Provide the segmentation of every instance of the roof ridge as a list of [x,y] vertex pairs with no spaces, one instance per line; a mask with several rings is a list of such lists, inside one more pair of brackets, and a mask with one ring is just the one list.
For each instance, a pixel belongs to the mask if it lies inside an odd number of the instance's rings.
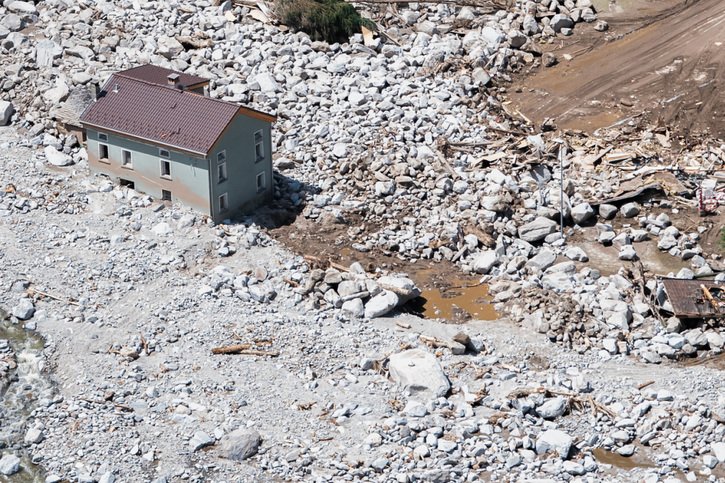
[[152,82],[122,74],[123,73],[116,73],[112,74],[112,77],[117,76],[127,80],[144,84],[149,86],[161,88],[172,91],[199,97],[229,106],[233,106],[238,108],[245,107],[244,105],[237,103],[226,101],[190,91],[169,85],[165,85]]

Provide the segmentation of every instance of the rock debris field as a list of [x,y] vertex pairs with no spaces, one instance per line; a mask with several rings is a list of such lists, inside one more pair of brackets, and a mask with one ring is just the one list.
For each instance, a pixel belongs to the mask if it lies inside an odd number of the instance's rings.
[[[520,75],[568,61],[551,46],[576,40],[579,30],[607,37],[609,26],[589,0],[539,0],[467,6],[416,4],[360,9],[384,28],[370,39],[359,33],[343,44],[326,44],[261,19],[257,8],[230,4],[128,1],[4,1],[0,9],[0,285],[1,474],[13,481],[61,482],[447,481],[725,481],[724,327],[718,318],[677,319],[661,278],[722,280],[721,214],[698,217],[696,189],[721,190],[725,143],[707,131],[682,135],[666,126],[629,120],[596,131],[558,130],[554,118],[535,124],[507,100]],[[275,199],[270,207],[218,226],[181,205],[165,203],[91,173],[81,140],[60,130],[59,113],[77,105],[94,82],[103,82],[112,72],[149,62],[211,79],[209,95],[275,113]],[[413,273],[441,263],[485,282],[501,319],[457,324],[414,316],[406,308],[422,294]],[[330,256],[338,251],[355,260],[349,263]]]

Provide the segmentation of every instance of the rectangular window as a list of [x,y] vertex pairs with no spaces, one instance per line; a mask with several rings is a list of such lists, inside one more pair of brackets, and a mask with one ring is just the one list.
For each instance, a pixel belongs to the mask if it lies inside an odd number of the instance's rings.
[[108,163],[109,152],[108,145],[104,144],[99,144],[99,160],[103,162]]
[[171,168],[170,161],[164,160],[160,160],[161,168],[161,176],[166,178],[170,178],[171,176]]
[[226,152],[225,150],[218,153],[217,154],[217,163],[220,164],[225,162],[226,160]]
[[123,150],[122,153],[122,166],[128,168],[132,168],[132,163],[131,152],[127,150]]
[[263,131],[259,130],[254,133],[255,153],[255,162],[259,162],[263,160],[265,156],[264,153],[264,140]]
[[168,150],[159,148],[159,156],[165,158],[170,158],[170,153]]
[[227,210],[228,208],[228,200],[227,193],[225,193],[219,196],[219,210],[222,212]]
[[227,170],[226,163],[223,163],[218,165],[218,183],[221,183],[227,180]]
[[166,190],[162,190],[162,200],[167,201],[171,201],[172,197],[171,196],[171,191]]
[[256,180],[257,192],[265,191],[266,187],[266,179],[265,172],[261,172],[256,176]]
[[99,133],[98,135],[98,139],[101,141],[108,141],[108,137],[107,134],[103,133]]

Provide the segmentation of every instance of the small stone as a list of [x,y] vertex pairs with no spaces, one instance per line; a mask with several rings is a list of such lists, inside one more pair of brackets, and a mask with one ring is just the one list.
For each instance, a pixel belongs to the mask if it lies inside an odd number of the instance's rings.
[[27,320],[34,316],[35,311],[35,307],[31,299],[27,298],[24,298],[19,301],[17,305],[12,308],[11,313],[15,317],[20,320]]
[[30,428],[26,433],[23,441],[27,444],[35,444],[40,443],[44,439],[44,435],[42,430],[35,428]]
[[214,444],[215,440],[210,436],[206,433],[202,431],[196,431],[189,442],[189,447],[190,451],[195,452],[203,448]]
[[262,442],[262,438],[258,432],[253,430],[238,429],[229,434],[222,439],[220,451],[221,456],[228,459],[236,461],[243,461],[253,456],[257,453]]
[[561,416],[566,412],[568,405],[567,400],[562,397],[557,397],[548,400],[536,409],[536,411],[542,418],[547,419],[554,419]]
[[636,203],[625,203],[620,209],[620,213],[626,218],[632,218],[638,215],[640,211],[640,206]]
[[567,459],[573,442],[572,437],[566,433],[560,430],[551,429],[543,432],[537,437],[535,448],[537,454],[541,455],[554,450],[562,459]]

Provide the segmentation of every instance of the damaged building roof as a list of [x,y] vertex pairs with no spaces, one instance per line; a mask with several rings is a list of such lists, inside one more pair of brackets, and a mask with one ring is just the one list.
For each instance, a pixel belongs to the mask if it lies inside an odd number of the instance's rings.
[[673,309],[674,315],[678,317],[689,318],[722,317],[725,313],[725,283],[717,282],[712,280],[662,279],[664,287]]

